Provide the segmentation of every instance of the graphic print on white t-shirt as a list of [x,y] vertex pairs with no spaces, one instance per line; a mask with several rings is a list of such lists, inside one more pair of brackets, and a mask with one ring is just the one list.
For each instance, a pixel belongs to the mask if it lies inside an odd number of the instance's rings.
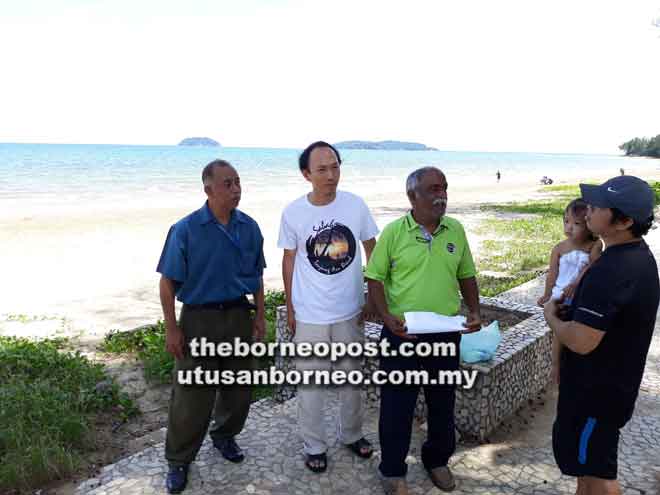
[[317,206],[310,203],[306,194],[295,200],[286,207],[282,214],[278,243],[279,248],[296,251],[291,290],[291,299],[297,321],[315,324],[329,324],[347,320],[359,314],[364,303],[364,281],[362,271],[362,252],[360,243],[376,237],[378,229],[365,202],[360,197],[348,192],[338,191],[335,200],[327,205]]
[[325,275],[334,275],[344,270],[354,261],[356,253],[356,241],[354,235],[348,227],[332,219],[328,222],[321,220],[320,224],[312,227],[313,232],[308,238],[306,242],[307,257],[311,265],[316,271]]

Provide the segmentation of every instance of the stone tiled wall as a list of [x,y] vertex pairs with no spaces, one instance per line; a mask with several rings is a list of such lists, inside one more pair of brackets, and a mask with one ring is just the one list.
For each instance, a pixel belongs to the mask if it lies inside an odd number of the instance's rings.
[[[462,435],[484,441],[506,417],[513,413],[548,384],[551,364],[551,331],[546,325],[540,308],[516,303],[502,299],[481,297],[481,305],[525,313],[528,317],[516,325],[505,330],[502,335],[502,340],[494,358],[487,362],[472,364],[461,363],[462,368],[478,371],[476,382],[471,389],[458,388],[455,413],[457,428]],[[286,325],[286,306],[277,308],[277,342],[292,342],[292,336]],[[295,396],[295,386],[284,385],[275,389],[274,398],[280,402]],[[365,339],[378,342],[381,325],[367,322],[365,326]],[[296,368],[292,359],[277,356],[275,360],[277,368],[285,372]],[[365,387],[367,401],[377,403],[379,398],[379,389],[375,386]],[[365,358],[363,365],[365,372],[370,373],[378,369],[378,358]],[[426,415],[424,396],[420,392],[415,414],[420,418]]]

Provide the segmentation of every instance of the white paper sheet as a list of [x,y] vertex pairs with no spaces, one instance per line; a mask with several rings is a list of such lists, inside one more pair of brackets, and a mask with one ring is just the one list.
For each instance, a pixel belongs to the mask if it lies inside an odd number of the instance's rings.
[[466,322],[466,317],[460,315],[451,317],[431,312],[405,312],[404,315],[406,326],[409,334],[423,334],[430,333],[453,332],[460,331],[465,329],[462,324]]

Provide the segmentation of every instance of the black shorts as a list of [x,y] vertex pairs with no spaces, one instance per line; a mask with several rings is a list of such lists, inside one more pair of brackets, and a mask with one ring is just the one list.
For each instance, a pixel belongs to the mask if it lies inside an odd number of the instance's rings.
[[559,468],[564,475],[579,477],[588,476],[610,480],[617,479],[617,460],[619,435],[619,427],[609,422],[574,411],[559,410],[553,428],[553,451],[556,462]]

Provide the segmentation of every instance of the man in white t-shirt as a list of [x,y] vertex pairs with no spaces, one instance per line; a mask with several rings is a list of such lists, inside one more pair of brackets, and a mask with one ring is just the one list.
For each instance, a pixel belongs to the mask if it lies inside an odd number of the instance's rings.
[[[283,276],[287,303],[288,323],[296,343],[305,342],[364,342],[364,330],[362,320],[365,303],[360,242],[364,245],[367,262],[374,247],[378,229],[364,201],[354,194],[337,190],[340,174],[341,158],[336,149],[328,143],[320,141],[309,145],[300,155],[299,166],[302,174],[312,185],[312,191],[289,204],[282,214],[278,244],[283,250]],[[323,472],[327,469],[325,425],[322,419],[326,389],[321,386],[298,386],[298,418],[306,456],[306,466],[314,472]],[[369,458],[374,450],[362,434],[364,404],[360,387],[346,385],[338,388],[340,401],[339,440],[361,458]],[[296,359],[296,366],[299,371],[337,369],[347,371],[360,369],[361,359],[345,358],[333,363],[327,358]]]

